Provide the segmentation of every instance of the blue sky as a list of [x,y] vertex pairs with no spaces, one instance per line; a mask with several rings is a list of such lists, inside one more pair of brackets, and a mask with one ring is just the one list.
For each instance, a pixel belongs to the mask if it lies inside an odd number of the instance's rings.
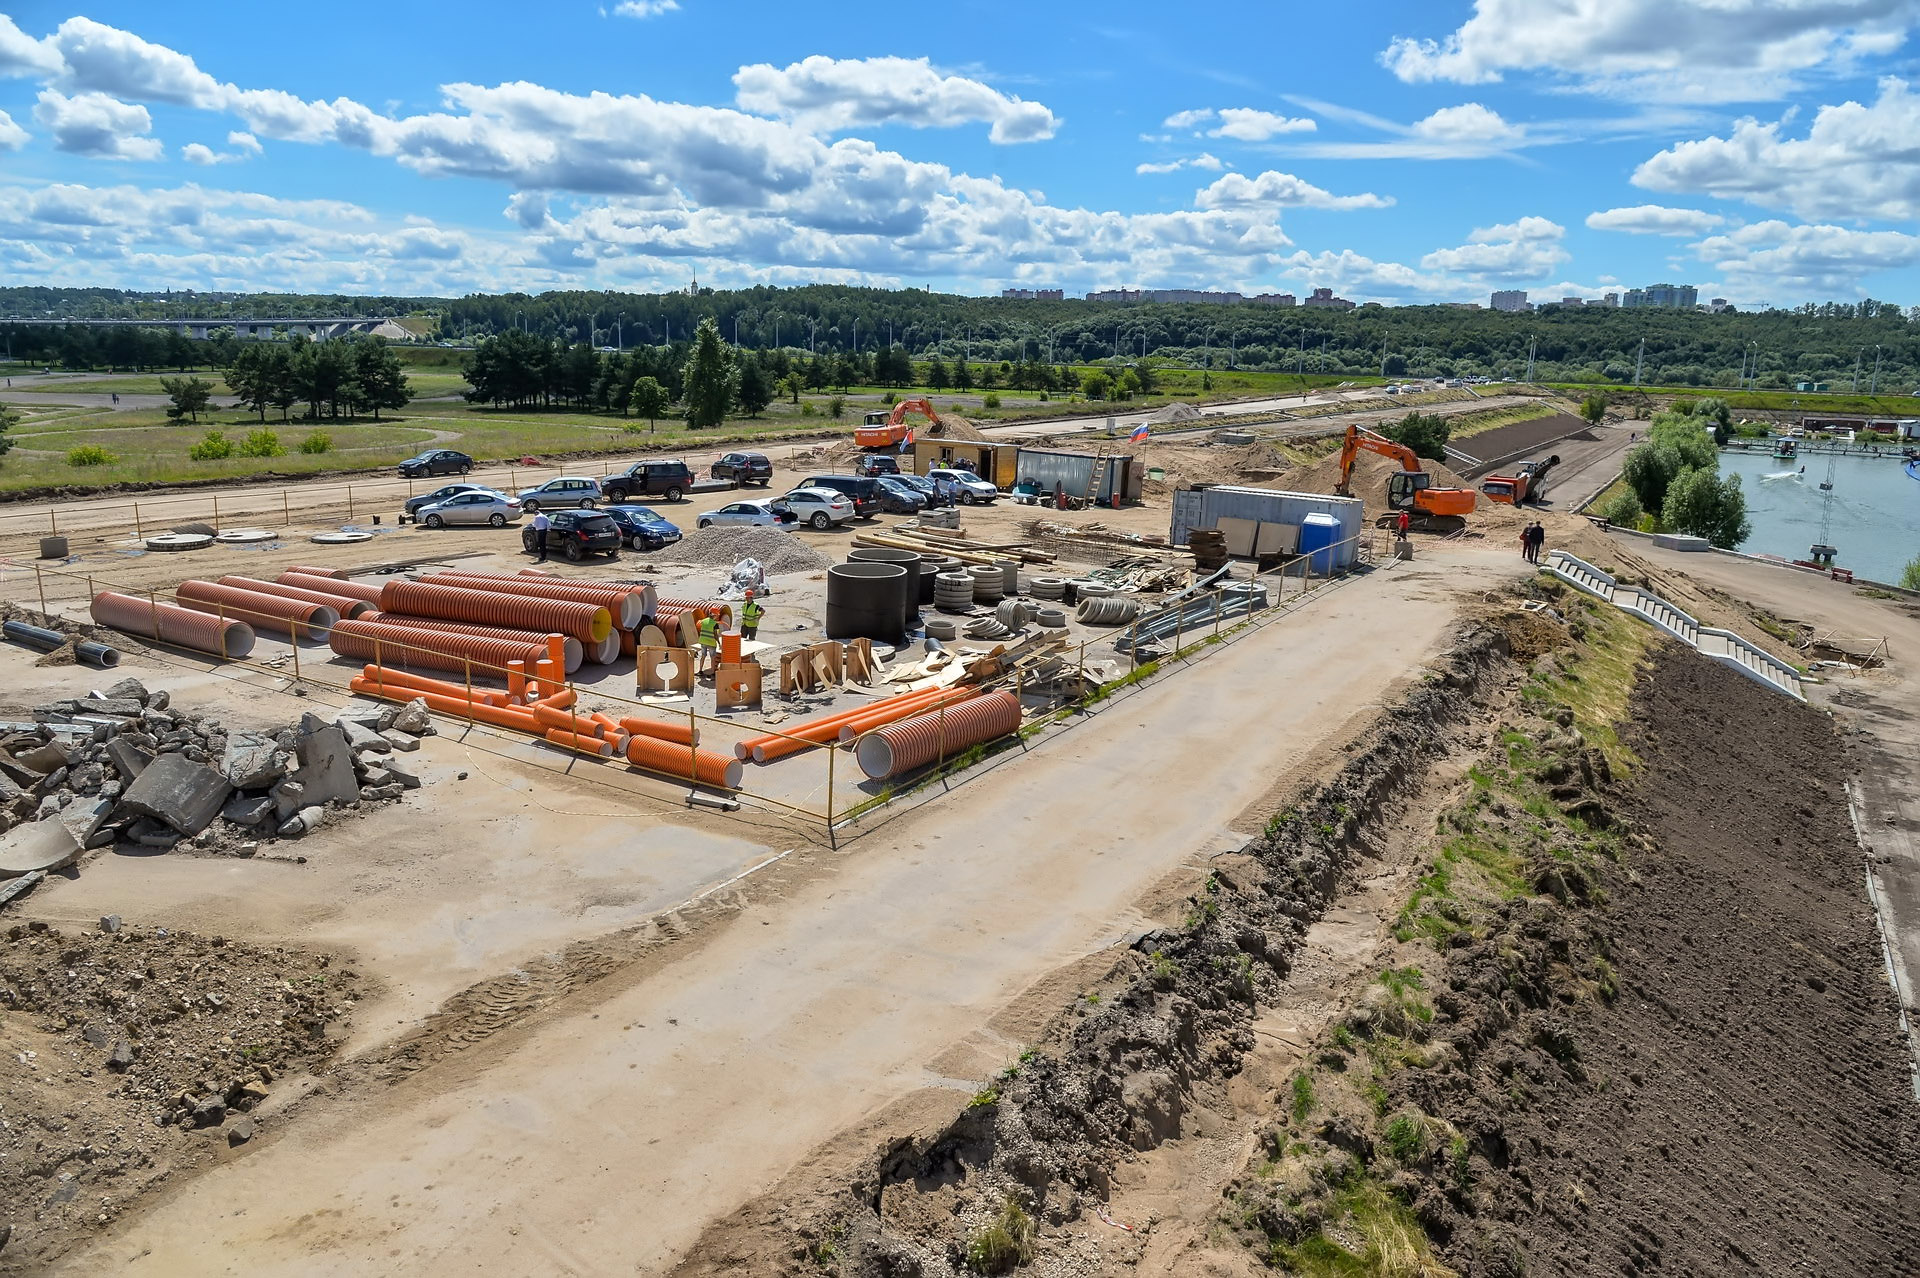
[[155,5],[15,5],[0,20],[0,278],[10,283],[441,294],[574,287],[627,289],[831,281],[988,293],[1003,287],[1190,287],[1299,292],[1325,285],[1359,301],[1484,301],[1495,287],[1556,299],[1672,279],[1746,306],[1837,299],[1920,301],[1920,89],[1912,42],[1920,0],[1472,0],[1466,3],[776,5],[732,0],[549,0],[544,4]]

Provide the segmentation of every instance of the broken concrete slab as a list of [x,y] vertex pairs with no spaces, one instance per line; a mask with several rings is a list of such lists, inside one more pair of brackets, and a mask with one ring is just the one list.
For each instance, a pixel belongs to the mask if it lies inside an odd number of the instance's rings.
[[389,726],[395,730],[415,736],[424,735],[431,727],[431,716],[427,706],[423,699],[417,698],[400,707],[394,716]]
[[111,832],[96,844],[96,839],[103,831],[111,818],[116,805],[112,800],[104,799],[89,800],[82,798],[69,803],[54,816],[64,824],[83,848],[103,845],[111,840]]
[[358,722],[351,720],[342,720],[335,726],[345,735],[349,748],[355,752],[387,753],[394,749],[391,741],[384,735]]
[[107,744],[106,751],[110,763],[123,779],[130,782],[136,779],[153,760],[154,756],[134,743],[121,738],[116,738]]
[[36,773],[44,775],[64,767],[69,763],[70,752],[68,747],[59,740],[53,740],[29,750],[16,752],[13,757],[22,766]]
[[96,698],[77,704],[73,713],[79,715],[110,716],[116,718],[127,719],[140,717],[144,708],[142,701],[135,699],[107,698]]
[[46,878],[46,870],[36,870],[4,883],[0,883],[0,908],[28,894]]
[[221,812],[221,817],[231,823],[249,827],[261,824],[274,814],[275,800],[268,796],[247,797],[243,796],[226,803]]
[[303,806],[322,806],[331,802],[357,801],[359,792],[359,783],[353,764],[353,753],[341,728],[307,714],[302,717],[303,728],[310,721],[318,725],[314,730],[301,732],[295,752],[299,765],[287,778],[301,785]]
[[52,871],[64,868],[77,859],[82,849],[80,843],[64,823],[55,818],[26,823],[16,827],[0,839],[0,878],[12,879],[37,871]]
[[294,760],[271,739],[257,733],[239,732],[229,736],[222,762],[222,770],[230,784],[239,789],[265,789],[287,774]]
[[422,783],[414,764],[390,756],[382,762],[384,770],[392,782],[396,782],[406,789],[419,789]]
[[234,790],[224,774],[211,767],[194,763],[177,754],[163,754],[154,760],[128,788],[120,802],[126,809],[152,818],[185,835],[197,834],[213,821]]
[[117,681],[102,691],[95,693],[98,697],[106,699],[129,699],[144,703],[148,700],[149,693],[139,679],[126,677]]
[[420,743],[416,737],[405,732],[395,729],[389,729],[380,734],[389,744],[392,750],[406,752],[417,751]]
[[312,832],[324,825],[327,814],[326,808],[311,806],[302,808],[279,826],[278,833],[283,836],[296,837]]

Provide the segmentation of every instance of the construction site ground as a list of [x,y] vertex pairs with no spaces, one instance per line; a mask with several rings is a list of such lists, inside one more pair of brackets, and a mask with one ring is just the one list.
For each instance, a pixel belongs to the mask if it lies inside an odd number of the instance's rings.
[[[1529,570],[1511,543],[1532,512],[1487,507],[1466,540],[1416,539],[1416,557],[1319,587],[1298,610],[1169,669],[909,807],[882,811],[831,842],[817,822],[762,807],[731,815],[685,807],[683,789],[635,777],[612,786],[554,753],[446,724],[417,754],[427,787],[408,802],[331,825],[272,858],[92,855],[74,877],[51,880],[8,915],[81,931],[103,916],[347,960],[363,984],[333,1061],[288,1084],[253,1141],[232,1149],[216,1134],[143,1197],[92,1217],[36,1209],[16,1214],[0,1268],[84,1273],[641,1272],[782,1272],[796,1239],[759,1226],[832,1184],[876,1145],[946,1125],[1139,935],[1174,921],[1197,884],[1422,681],[1464,617],[1486,615]],[[1649,579],[1689,611],[1792,655],[1755,615],[1892,639],[1894,663],[1814,690],[1871,749],[1856,773],[1902,954],[1920,963],[1920,816],[1910,774],[1920,690],[1904,657],[1920,634],[1911,606],[1763,564],[1662,552],[1550,513],[1551,544]],[[1158,1222],[1137,1233],[1083,1221],[1103,1243],[1047,1273],[1259,1273],[1250,1253],[1216,1246],[1220,1183],[1246,1160],[1229,1123],[1145,1157],[1116,1182],[1115,1218]],[[1271,1108],[1288,1067],[1344,998],[1339,981],[1373,958],[1435,804],[1467,766],[1463,752],[1407,799],[1388,852],[1314,928],[1300,987],[1260,1022],[1286,1051],[1249,1069],[1235,1104]],[[386,524],[370,544],[134,555],[103,524],[64,571],[138,589],[295,562],[347,565],[416,560],[518,566],[516,531],[435,532]],[[282,668],[241,672],[133,647],[122,670],[242,727],[299,713]],[[1005,504],[962,511],[979,540],[1017,540],[1030,519],[1164,536],[1166,508],[1057,512]],[[1197,458],[1251,483],[1325,490],[1325,466],[1256,444]],[[100,675],[0,648],[10,710],[98,685]],[[716,568],[671,569],[672,551],[564,574],[655,578],[680,591],[718,583]],[[775,582],[770,624],[811,624],[822,585],[803,572]],[[4,595],[34,606],[24,534],[5,538]],[[732,494],[703,494],[664,512],[684,527]],[[837,562],[851,534],[804,532],[799,539]],[[1854,1006],[1821,1033],[1878,1033]],[[1376,498],[1385,473],[1365,458],[1355,493]],[[101,1082],[75,1072],[52,1096],[81,1097]],[[329,526],[323,500],[285,533]],[[8,1017],[9,1052],[40,1031]],[[1492,716],[1448,730],[1484,742]],[[795,800],[817,801],[819,782],[794,783]],[[608,676],[630,692],[630,662]]]

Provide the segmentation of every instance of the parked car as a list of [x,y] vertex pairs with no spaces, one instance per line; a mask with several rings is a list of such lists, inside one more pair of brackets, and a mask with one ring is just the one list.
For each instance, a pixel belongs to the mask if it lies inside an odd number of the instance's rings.
[[486,486],[467,482],[455,482],[407,499],[403,507],[404,513],[410,517],[415,516],[423,507],[443,502],[462,492],[476,491],[493,492],[504,497],[505,494]]
[[602,492],[597,481],[591,478],[575,477],[560,477],[538,486],[520,491],[516,497],[528,514],[544,509],[595,508],[602,499]]
[[397,473],[404,478],[418,478],[445,475],[464,475],[471,471],[475,463],[469,455],[454,450],[438,449],[424,452],[399,464]]
[[809,477],[801,481],[798,487],[824,489],[841,494],[851,502],[857,517],[872,518],[881,512],[881,501],[877,479],[857,476],[824,474]]
[[648,507],[624,505],[606,507],[605,512],[620,530],[630,548],[637,551],[656,551],[681,539],[682,533],[677,527]]
[[729,452],[711,464],[711,478],[732,480],[737,484],[757,482],[764,486],[770,484],[774,471],[770,460],[763,454],[756,452]]
[[[557,551],[570,560],[578,561],[590,554],[605,554],[610,558],[617,558],[624,540],[612,517],[596,510],[559,510],[550,516],[550,525],[545,534],[547,551],[551,554]],[[530,553],[540,550],[540,530],[527,526],[522,533],[522,547]]]
[[934,493],[934,486],[931,480],[923,476],[904,472],[899,475],[890,477],[896,481],[911,487],[925,499],[927,504],[931,504]]
[[876,478],[883,512],[892,514],[915,515],[924,510],[929,503],[929,498],[921,493],[913,486],[902,482],[898,476],[884,475]]
[[636,463],[624,471],[607,477],[599,484],[609,503],[624,504],[637,497],[661,496],[672,502],[680,501],[693,486],[695,479],[692,471],[683,461],[649,460]]
[[715,526],[762,526],[775,527],[796,521],[797,516],[782,499],[761,499],[732,503],[697,517],[697,527],[702,529]]
[[859,476],[876,478],[885,475],[897,475],[902,471],[896,456],[883,453],[868,453],[855,458],[854,473]]
[[794,515],[817,530],[824,530],[833,525],[850,523],[856,516],[855,504],[851,498],[834,489],[819,487],[801,487],[787,493],[782,500],[790,507]]
[[928,471],[928,478],[935,481],[948,480],[958,485],[957,499],[963,505],[992,502],[1000,495],[999,490],[994,484],[965,469],[951,468],[933,468]]
[[522,508],[518,501],[491,490],[475,489],[456,493],[440,502],[421,507],[415,514],[416,520],[430,528],[485,525],[500,528],[521,518]]

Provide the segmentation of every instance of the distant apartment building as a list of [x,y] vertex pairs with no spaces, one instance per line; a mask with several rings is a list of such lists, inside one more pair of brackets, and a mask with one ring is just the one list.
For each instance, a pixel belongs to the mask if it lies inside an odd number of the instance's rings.
[[1493,310],[1508,312],[1520,312],[1530,309],[1527,292],[1523,290],[1496,290],[1491,293],[1490,305]]
[[1334,295],[1332,288],[1315,288],[1301,304],[1305,309],[1350,310],[1355,307],[1355,302]]
[[1621,303],[1621,295],[1617,292],[1607,292],[1604,296],[1597,304],[1605,307],[1616,308],[1620,307]]
[[1708,304],[1707,309],[1713,313],[1724,313],[1735,309],[1725,298],[1712,298]]
[[1111,289],[1086,293],[1086,300],[1095,302],[1152,303],[1189,303],[1219,305],[1239,304],[1247,300],[1241,293],[1230,291],[1214,291],[1183,289]]
[[1064,289],[1041,289],[1005,288],[1000,296],[1004,299],[1027,300],[1042,300],[1057,301],[1064,300]]
[[1629,308],[1643,307],[1693,309],[1698,303],[1697,287],[1690,285],[1679,285],[1660,283],[1641,288],[1630,289],[1624,296],[1623,305]]
[[1252,303],[1286,308],[1297,306],[1297,298],[1292,293],[1264,293],[1253,297],[1249,299]]

